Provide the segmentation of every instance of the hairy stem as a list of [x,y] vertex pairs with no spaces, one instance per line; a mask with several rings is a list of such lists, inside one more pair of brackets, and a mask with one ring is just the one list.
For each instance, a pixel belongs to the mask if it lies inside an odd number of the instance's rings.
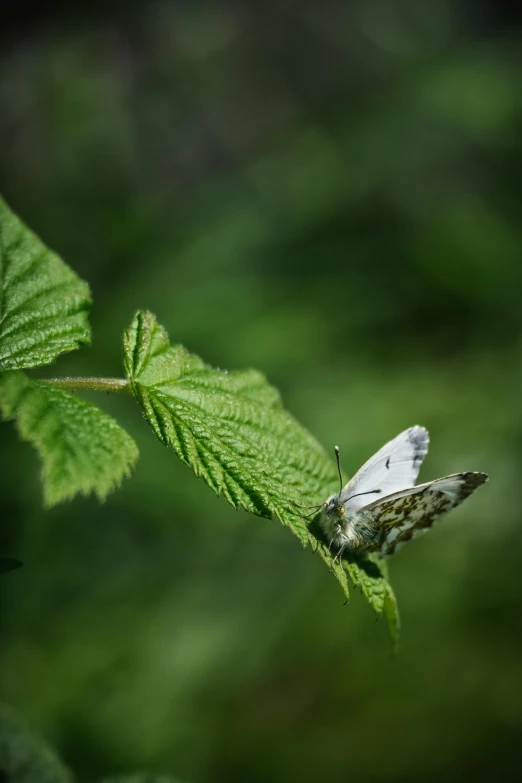
[[87,390],[127,393],[132,394],[130,382],[126,379],[114,378],[86,377],[62,377],[64,378],[41,379],[41,381],[70,391]]

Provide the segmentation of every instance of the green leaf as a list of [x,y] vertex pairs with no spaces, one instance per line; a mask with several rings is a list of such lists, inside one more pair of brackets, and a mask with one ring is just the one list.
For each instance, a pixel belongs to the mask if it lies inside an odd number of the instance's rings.
[[72,777],[62,763],[54,753],[40,738],[33,735],[22,721],[18,719],[8,707],[0,705],[0,780],[5,780],[9,783],[70,783]]
[[337,559],[334,561],[330,550],[322,538],[322,533],[316,524],[309,526],[310,540],[318,553],[337,580],[348,602],[350,598],[350,593],[348,577],[345,565],[345,561],[346,553],[344,554],[341,564]]
[[8,558],[0,557],[0,573],[6,573],[10,571],[14,570],[22,566],[22,563],[18,560],[12,558]]
[[322,502],[335,479],[335,468],[318,442],[283,409],[278,392],[257,371],[229,372],[213,369],[178,345],[170,345],[166,332],[150,312],[138,312],[124,335],[124,360],[126,372],[147,419],[160,441],[171,447],[182,461],[186,463],[216,492],[223,495],[236,509],[240,507],[260,516],[278,519],[295,533],[304,545],[309,542],[309,536],[305,522],[298,513],[293,501],[304,503]]
[[61,353],[73,350],[90,341],[90,331],[87,319],[87,312],[90,305],[89,287],[56,255],[52,252],[13,214],[4,201],[0,197],[0,370],[27,368],[49,364]]
[[386,581],[383,575],[381,563],[375,556],[371,556],[361,559],[349,554],[345,561],[345,568],[355,586],[359,588],[377,614],[382,614],[386,592]]
[[322,503],[337,486],[336,466],[319,444],[282,406],[279,394],[258,371],[230,372],[214,369],[179,345],[171,345],[166,332],[149,311],[139,311],[124,334],[124,362],[126,373],[147,420],[162,443],[172,448],[180,459],[191,467],[216,493],[221,494],[236,508],[241,507],[259,516],[278,519],[290,528],[304,545],[311,543],[338,580],[347,598],[349,594],[348,575],[361,590],[377,613],[391,612],[393,593],[376,561],[344,557],[341,564],[334,562],[316,519],[307,525],[295,503],[307,505]]
[[397,600],[394,592],[389,582],[386,582],[386,594],[384,602],[383,611],[391,636],[397,648],[400,636],[400,617]]
[[44,488],[44,500],[47,507],[73,497],[76,493],[88,494],[93,491],[101,501],[119,484],[124,476],[128,476],[137,459],[138,451],[133,439],[109,416],[94,406],[71,393],[55,387],[49,383],[32,380],[19,371],[0,374],[0,408],[5,419],[14,419],[21,437],[34,445],[43,461],[42,477]]
[[343,563],[354,585],[359,588],[377,615],[384,613],[392,637],[397,644],[399,632],[399,619],[397,603],[393,590],[388,580],[387,567],[385,560],[375,555],[359,558],[349,554]]

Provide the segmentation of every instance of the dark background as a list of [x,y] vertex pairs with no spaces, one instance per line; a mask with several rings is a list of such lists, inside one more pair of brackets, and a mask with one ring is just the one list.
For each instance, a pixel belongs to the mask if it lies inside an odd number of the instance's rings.
[[486,470],[492,481],[432,532],[404,549],[389,564],[402,612],[403,634],[399,654],[393,657],[385,629],[357,594],[345,608],[341,591],[322,563],[279,525],[232,510],[157,442],[131,399],[92,394],[88,397],[115,415],[136,439],[142,456],[133,477],[103,505],[83,499],[43,512],[37,458],[7,424],[1,428],[1,552],[22,558],[25,568],[2,578],[0,694],[53,743],[82,780],[145,767],[197,782],[516,780],[522,763],[522,696],[521,343],[522,27],[508,3],[435,0],[288,2],[154,2],[15,4],[4,13],[0,81],[0,188],[13,209],[93,287],[93,346],[63,358],[43,374],[121,375],[121,333],[138,307],[150,308],[178,341],[220,368],[258,367],[282,390],[286,405],[329,449],[338,442],[346,470],[353,471],[384,442],[413,423],[428,426],[433,442],[420,480],[462,470]]

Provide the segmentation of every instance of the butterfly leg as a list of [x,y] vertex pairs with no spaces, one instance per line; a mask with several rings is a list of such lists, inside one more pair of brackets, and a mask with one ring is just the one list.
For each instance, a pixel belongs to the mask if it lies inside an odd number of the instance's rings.
[[[333,542],[338,534],[337,531],[331,539],[328,547],[328,551],[331,551],[331,547],[333,543]],[[332,571],[335,560],[335,557],[334,557],[331,562],[330,567],[330,572]]]
[[336,560],[338,560],[340,566],[342,558],[342,556],[345,550],[348,545],[348,540],[346,539],[341,546],[336,554],[333,558],[331,563],[330,570],[331,571]]
[[336,531],[332,537],[328,546],[328,549],[330,552],[332,544],[335,539],[339,534],[341,530],[341,526],[339,525],[337,525],[337,527]]

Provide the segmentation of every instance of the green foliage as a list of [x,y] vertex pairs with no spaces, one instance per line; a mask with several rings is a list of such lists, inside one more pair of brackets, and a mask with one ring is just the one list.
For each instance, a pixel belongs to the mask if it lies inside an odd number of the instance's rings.
[[174,450],[177,456],[194,470],[216,492],[223,495],[230,504],[267,518],[278,517],[305,545],[309,537],[305,522],[299,515],[293,501],[303,503],[322,502],[335,478],[335,468],[318,442],[283,409],[277,391],[256,371],[229,372],[213,369],[178,345],[170,345],[166,332],[150,312],[138,312],[124,335],[124,359],[126,372],[147,419],[159,439]]
[[[230,372],[214,369],[179,345],[171,345],[167,334],[149,311],[139,311],[124,334],[124,366],[133,390],[155,435],[233,506],[270,519],[275,518],[291,529],[305,547],[311,541],[337,578],[347,598],[349,594],[347,572],[378,614],[386,610],[392,628],[396,626],[393,594],[377,563],[367,560],[332,563],[332,555],[315,530],[307,525],[296,504],[321,504],[336,485],[336,470],[320,444],[283,408],[279,394],[257,370]],[[14,419],[21,437],[35,446],[43,462],[44,501],[48,507],[79,494],[94,492],[101,501],[129,474],[139,455],[135,444],[112,418],[67,390],[46,382],[32,380],[13,369],[50,363],[61,352],[71,350],[90,339],[86,311],[90,302],[86,285],[0,202],[0,370],[0,409],[5,419]],[[84,380],[78,387],[92,388],[91,379]]]
[[[394,616],[391,607],[396,605],[393,593],[376,560],[344,561],[332,564],[332,555],[321,536],[317,525],[307,526],[294,503],[309,505],[323,502],[336,485],[337,479],[335,467],[319,444],[282,406],[279,394],[257,370],[230,372],[214,369],[178,345],[171,345],[167,334],[151,312],[139,311],[124,334],[124,360],[125,370],[148,421],[160,441],[173,449],[178,457],[192,468],[217,494],[223,494],[230,504],[266,518],[276,518],[289,527],[304,545],[312,542],[339,582],[347,598],[349,594],[347,572],[379,615],[383,612],[386,597],[390,620]],[[394,637],[398,627],[392,621],[390,627]]]
[[44,488],[44,499],[47,507],[71,498],[78,493],[87,494],[93,491],[101,501],[129,474],[138,457],[138,450],[132,438],[109,416],[94,406],[70,393],[45,382],[33,381],[20,372],[8,372],[0,375],[0,408],[5,419],[14,419],[21,437],[34,445],[43,461],[42,477]]
[[390,584],[384,576],[385,593],[382,611],[386,620],[392,638],[397,646],[400,633],[400,616],[396,597]]
[[[49,4],[44,24],[27,9],[23,30],[6,23],[0,83],[1,171],[6,193],[21,216],[88,279],[99,298],[94,349],[64,356],[67,374],[85,357],[85,375],[116,364],[118,348],[108,336],[120,334],[138,307],[149,307],[173,338],[218,367],[260,369],[283,394],[284,403],[328,450],[339,442],[347,476],[388,439],[414,423],[427,425],[434,444],[420,475],[423,481],[455,471],[479,468],[497,476],[493,485],[388,561],[409,637],[396,661],[375,643],[382,630],[356,596],[347,607],[325,566],[272,523],[233,512],[200,481],[169,481],[174,455],[142,432],[140,469],[123,491],[98,509],[97,531],[88,528],[92,504],[79,502],[52,511],[53,533],[59,525],[59,546],[24,486],[23,455],[29,448],[0,433],[1,536],[10,546],[0,552],[24,559],[24,569],[1,576],[0,690],[63,742],[86,783],[122,770],[178,770],[194,781],[397,781],[514,780],[520,763],[522,625],[514,620],[522,611],[519,481],[522,462],[520,411],[522,232],[519,219],[522,26],[508,4],[449,2],[289,3],[269,3],[191,3],[139,3],[117,17],[103,4],[68,4]],[[280,34],[267,36],[267,10]],[[122,414],[140,416],[123,400]]]
[[21,720],[17,718],[8,707],[0,705],[0,781],[5,779],[10,783],[70,783],[72,777],[51,749],[39,738],[34,736]]
[[346,563],[346,569],[350,576],[354,584],[358,587],[377,613],[381,613],[383,609],[386,595],[386,583],[384,578],[385,568],[383,561],[379,558],[375,556],[370,556],[364,560],[349,556]]
[[88,286],[35,236],[9,209],[4,201],[0,198],[0,370],[27,368],[51,363],[61,353],[73,350],[90,341],[90,331],[87,320],[87,313],[90,303]]

